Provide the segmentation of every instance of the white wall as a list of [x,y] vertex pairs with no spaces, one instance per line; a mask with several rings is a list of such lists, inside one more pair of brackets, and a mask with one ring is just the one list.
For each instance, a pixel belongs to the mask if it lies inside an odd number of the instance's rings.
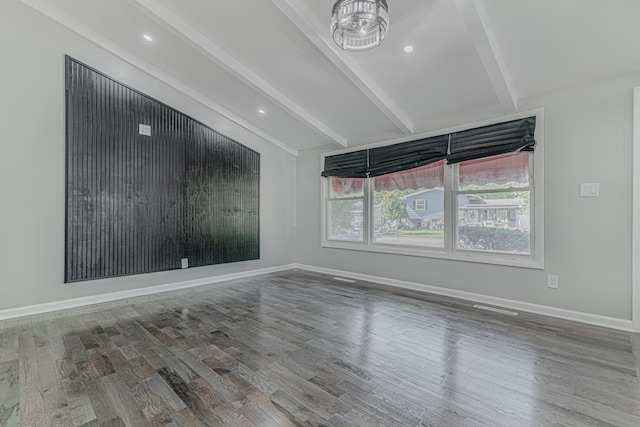
[[[632,165],[632,87],[640,85],[640,72],[522,100],[520,110],[545,107],[546,229],[546,271],[414,257],[320,248],[320,150],[304,152],[296,159],[223,118],[143,72],[122,61],[15,0],[1,0],[0,11],[0,127],[0,310],[288,264],[293,262],[425,284],[622,319],[631,319],[631,187]],[[261,260],[71,284],[63,284],[64,233],[64,54],[70,55],[143,92],[183,112],[261,153]],[[486,112],[475,115],[466,111],[463,119],[460,115],[438,117],[430,131],[489,118]],[[601,198],[582,198],[578,195],[580,182],[601,182]],[[560,289],[546,289],[546,274],[559,274]]]
[[[320,150],[301,152],[298,162],[298,263],[422,284],[626,320],[631,320],[631,249],[632,103],[633,87],[640,84],[640,72],[616,78],[597,82],[522,100],[518,109],[524,111],[541,107],[545,109],[545,221],[546,271],[416,257],[320,248]],[[600,182],[600,198],[579,198],[580,183]],[[454,117],[441,117],[431,130],[442,129],[460,122]],[[556,290],[546,288],[546,274],[558,274],[560,288]],[[472,122],[487,119],[486,115],[466,117]]]
[[[158,285],[295,263],[295,190],[296,158],[246,131],[143,72],[129,65],[15,0],[1,0],[0,5],[0,85],[0,264],[0,310]],[[70,284],[63,284],[65,203],[65,120],[64,59],[65,53],[165,103],[261,153],[261,260]]]

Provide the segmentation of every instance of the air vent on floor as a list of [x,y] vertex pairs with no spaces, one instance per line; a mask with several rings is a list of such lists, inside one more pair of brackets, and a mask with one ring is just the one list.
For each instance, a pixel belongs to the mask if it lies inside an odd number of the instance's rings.
[[333,280],[335,280],[350,283],[355,283],[356,281],[351,279],[339,277],[333,277]]
[[498,313],[512,316],[516,316],[519,314],[516,312],[502,309],[493,307],[476,304],[472,307],[479,309]]

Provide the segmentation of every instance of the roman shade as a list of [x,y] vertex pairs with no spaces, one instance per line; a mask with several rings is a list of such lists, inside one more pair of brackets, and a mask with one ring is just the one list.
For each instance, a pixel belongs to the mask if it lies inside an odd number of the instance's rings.
[[322,172],[322,176],[330,177],[355,178],[363,178],[367,176],[368,160],[369,150],[360,150],[358,151],[352,152],[325,157],[324,171]]
[[371,149],[369,156],[369,166],[368,171],[370,177],[374,177],[424,166],[445,159],[447,154],[448,138],[448,134],[439,136],[381,147]]
[[453,163],[522,151],[533,151],[535,143],[534,137],[536,117],[511,121],[458,132],[451,134],[451,139],[447,163]]
[[522,151],[533,151],[535,144],[534,138],[536,117],[529,117],[453,133],[385,146],[361,150],[325,157],[324,171],[320,174],[324,177],[363,178],[379,176],[427,165],[445,159],[450,164],[469,160]]

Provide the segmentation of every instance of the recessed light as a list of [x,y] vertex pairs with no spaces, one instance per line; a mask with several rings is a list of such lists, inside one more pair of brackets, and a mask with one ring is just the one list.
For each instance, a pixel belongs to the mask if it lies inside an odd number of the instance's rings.
[[148,34],[144,34],[143,37],[146,41],[151,42],[153,41],[153,38],[149,35]]
[[408,45],[404,47],[404,52],[407,53],[412,53],[414,49],[414,47],[410,45]]
[[258,113],[262,115],[265,115],[266,113],[267,112],[263,109],[261,108],[257,110]]

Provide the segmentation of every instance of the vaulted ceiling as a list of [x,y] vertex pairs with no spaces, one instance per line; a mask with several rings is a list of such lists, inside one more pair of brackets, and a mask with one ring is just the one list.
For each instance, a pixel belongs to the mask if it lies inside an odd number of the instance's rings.
[[[515,112],[523,98],[585,82],[640,70],[640,0],[389,0],[390,30],[382,45],[370,51],[352,53],[341,51],[333,42],[328,30],[332,0],[24,0],[27,4],[149,74],[165,82],[259,136],[294,154],[301,150],[332,144],[337,148],[398,139],[427,131],[437,118],[490,110],[494,115]],[[415,47],[411,54],[403,52],[406,45]],[[154,39],[151,43],[142,38],[145,33]]]

